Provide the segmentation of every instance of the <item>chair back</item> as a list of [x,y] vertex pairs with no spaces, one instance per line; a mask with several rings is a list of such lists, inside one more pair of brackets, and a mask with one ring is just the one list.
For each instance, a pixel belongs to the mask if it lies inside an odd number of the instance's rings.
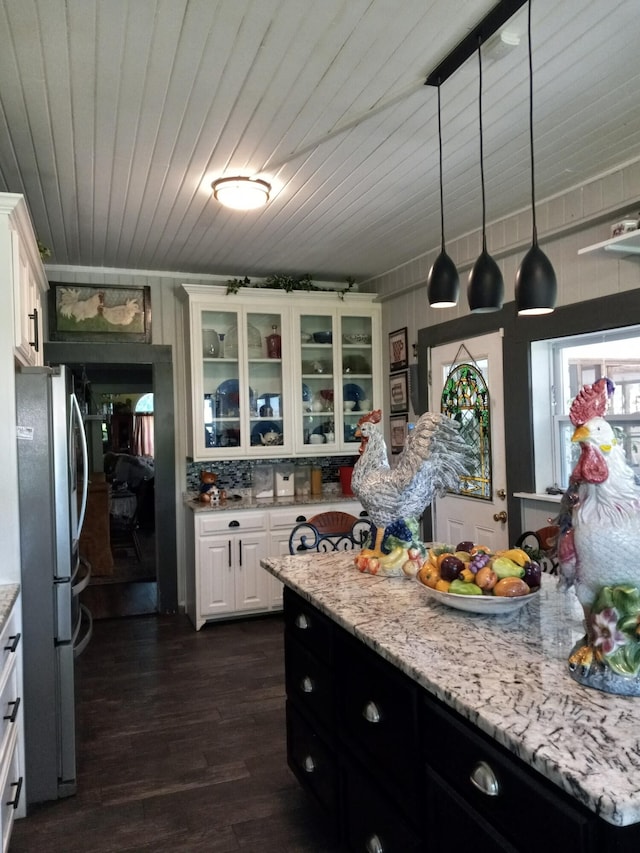
[[551,525],[535,531],[526,531],[517,539],[516,546],[524,549],[531,554],[531,558],[539,562],[543,571],[552,575],[558,575],[559,566],[556,554],[556,543],[560,528],[556,525]]
[[361,548],[370,537],[372,524],[368,518],[359,518],[346,513],[335,511],[330,511],[315,515],[308,520],[297,524],[292,530],[289,540],[289,552],[293,555],[312,551],[324,553],[356,549]]

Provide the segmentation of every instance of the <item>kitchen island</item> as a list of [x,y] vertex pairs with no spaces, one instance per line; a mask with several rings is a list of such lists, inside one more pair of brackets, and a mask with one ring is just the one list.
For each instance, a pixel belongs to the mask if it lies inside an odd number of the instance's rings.
[[[299,727],[328,752],[338,762],[317,799],[338,813],[336,827],[355,850],[357,831],[350,832],[352,807],[341,802],[349,795],[349,770],[343,768],[345,752],[353,753],[353,763],[365,778],[374,764],[385,771],[372,779],[378,788],[397,771],[396,781],[388,785],[387,804],[408,773],[409,793],[398,797],[399,814],[406,818],[411,840],[382,846],[381,835],[374,832],[361,849],[451,850],[451,825],[439,834],[428,801],[438,802],[439,816],[451,811],[451,822],[466,822],[471,811],[475,816],[465,838],[474,842],[474,850],[533,850],[546,843],[557,849],[583,851],[628,851],[640,849],[640,700],[587,689],[570,679],[566,661],[573,644],[582,634],[582,614],[573,593],[558,590],[556,579],[545,575],[538,599],[513,614],[487,617],[453,610],[425,595],[417,582],[402,578],[383,578],[357,572],[351,555],[316,555],[265,559],[261,565],[285,584],[289,761],[295,771]],[[388,677],[397,681],[387,693],[408,698],[395,732],[387,731],[387,754],[370,761],[374,742],[358,746],[357,725],[351,732],[347,693],[371,666],[371,689]],[[325,638],[314,648],[296,625],[297,619],[320,623]],[[356,715],[373,729],[386,718],[379,708],[369,713],[367,703]],[[318,695],[323,670],[332,687],[324,686],[323,708],[306,705],[305,694]],[[504,795],[520,813],[517,820],[501,811],[500,800]],[[478,766],[465,767],[465,760],[476,749],[481,773],[468,785]],[[320,674],[305,681],[304,671],[318,663]],[[550,836],[540,835],[542,819],[552,828]],[[306,780],[303,756],[299,779]],[[421,756],[415,767],[409,751]],[[483,831],[487,837],[486,846],[478,845]],[[416,787],[423,793],[413,800]]]

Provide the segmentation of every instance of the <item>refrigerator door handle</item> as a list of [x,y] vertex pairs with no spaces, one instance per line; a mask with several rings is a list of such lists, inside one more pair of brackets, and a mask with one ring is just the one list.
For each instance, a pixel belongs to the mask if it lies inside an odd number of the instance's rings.
[[[81,447],[83,468],[82,475],[82,496],[78,522],[77,537],[79,541],[83,525],[86,510],[88,490],[88,452],[86,435],[81,410],[76,395],[71,393],[71,417],[72,421],[75,419],[80,437],[80,443]],[[73,429],[70,428],[69,433],[70,441],[72,441]]]

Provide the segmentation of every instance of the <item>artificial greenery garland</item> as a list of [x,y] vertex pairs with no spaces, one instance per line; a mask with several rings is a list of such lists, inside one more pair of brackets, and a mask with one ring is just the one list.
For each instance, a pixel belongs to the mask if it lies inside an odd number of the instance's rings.
[[[275,274],[267,277],[265,280],[254,285],[254,287],[278,290],[283,290],[288,293],[295,291],[319,291],[326,292],[327,288],[320,287],[312,283],[312,278],[309,274],[305,274],[299,277],[289,275]],[[251,280],[246,276],[242,279],[235,278],[227,281],[227,294],[234,294],[238,292],[241,287],[251,286]],[[344,294],[350,291],[355,283],[355,279],[351,277],[346,277],[347,286],[340,290],[335,291],[340,298],[344,299]]]

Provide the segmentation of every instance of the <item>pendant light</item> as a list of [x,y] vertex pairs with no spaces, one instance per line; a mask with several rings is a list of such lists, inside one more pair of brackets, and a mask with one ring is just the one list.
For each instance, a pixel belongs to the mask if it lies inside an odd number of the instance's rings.
[[531,25],[531,0],[528,1],[528,48],[529,70],[529,118],[531,174],[532,236],[532,246],[525,255],[516,274],[515,287],[515,298],[518,315],[538,315],[550,313],[554,310],[557,294],[557,280],[552,264],[538,245],[535,203],[534,142],[533,137],[533,81]]
[[444,218],[443,184],[442,151],[441,99],[440,94],[440,80],[438,80],[437,92],[438,98],[438,124],[439,158],[440,213],[441,217],[441,251],[430,269],[427,281],[427,293],[430,306],[436,308],[454,307],[457,303],[459,290],[459,276],[455,264],[445,251]]
[[502,274],[496,262],[488,253],[486,239],[486,209],[483,152],[482,99],[482,76],[481,37],[478,41],[479,84],[479,118],[480,162],[482,201],[482,251],[470,272],[467,291],[469,307],[472,313],[484,313],[497,311],[502,308],[504,293],[504,283]]

